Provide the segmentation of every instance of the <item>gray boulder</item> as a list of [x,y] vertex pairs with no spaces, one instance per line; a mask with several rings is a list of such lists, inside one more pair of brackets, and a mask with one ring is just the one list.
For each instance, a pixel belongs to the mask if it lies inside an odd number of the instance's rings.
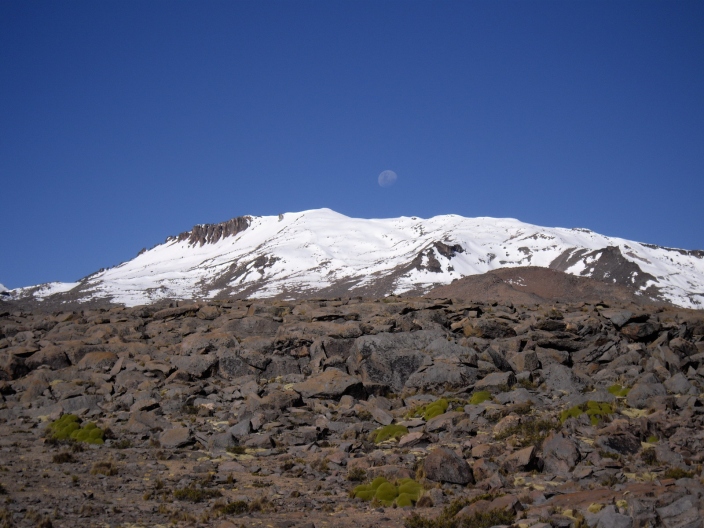
[[439,447],[432,451],[426,458],[424,462],[424,469],[427,478],[437,482],[446,482],[463,485],[470,483],[475,483],[471,469],[465,460],[450,449]]

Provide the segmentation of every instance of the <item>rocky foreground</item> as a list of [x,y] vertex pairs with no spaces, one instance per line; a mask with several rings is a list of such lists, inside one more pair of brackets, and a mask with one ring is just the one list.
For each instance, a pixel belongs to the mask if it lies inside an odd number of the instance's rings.
[[518,306],[433,299],[392,297],[379,300],[239,301],[47,313],[0,310],[0,526],[205,526],[340,527],[405,526],[409,528],[511,525],[531,527],[702,527],[704,455],[704,313],[676,308],[594,304]]

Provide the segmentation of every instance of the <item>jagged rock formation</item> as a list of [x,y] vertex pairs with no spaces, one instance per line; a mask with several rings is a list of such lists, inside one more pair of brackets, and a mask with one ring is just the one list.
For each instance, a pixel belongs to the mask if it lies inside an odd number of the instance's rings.
[[167,238],[166,243],[174,241],[178,242],[187,241],[188,245],[197,245],[202,246],[205,244],[214,244],[227,237],[236,235],[249,227],[251,218],[247,216],[232,219],[228,221],[216,224],[205,224],[197,225],[190,231],[182,233],[176,237]]
[[[194,524],[219,527],[272,525],[293,527],[426,526],[446,508],[444,517],[470,526],[489,510],[506,525],[514,521],[526,526],[701,526],[701,465],[704,459],[704,315],[701,311],[622,304],[591,303],[532,305],[391,297],[380,299],[350,299],[189,303],[48,313],[0,311],[0,491],[6,495],[0,515],[7,526],[147,525]],[[93,446],[57,437],[51,423],[77,421],[86,435],[93,422],[105,443]],[[377,502],[365,502],[370,492],[354,492],[355,485],[372,483],[379,476]]]

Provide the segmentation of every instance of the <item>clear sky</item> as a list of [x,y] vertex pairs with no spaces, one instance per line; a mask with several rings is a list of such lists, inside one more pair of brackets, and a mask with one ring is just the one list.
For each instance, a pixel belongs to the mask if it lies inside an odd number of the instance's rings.
[[[467,216],[511,217],[543,226],[586,227],[603,234],[674,247],[704,250],[704,1],[588,1],[253,1],[52,1],[5,0],[0,3],[0,282],[11,288],[55,280],[71,281],[134,257],[141,248],[150,247],[197,224],[219,222],[242,214],[265,215],[323,207],[354,217],[432,216],[451,213]],[[399,175],[393,185],[380,187],[377,176],[386,169]]]

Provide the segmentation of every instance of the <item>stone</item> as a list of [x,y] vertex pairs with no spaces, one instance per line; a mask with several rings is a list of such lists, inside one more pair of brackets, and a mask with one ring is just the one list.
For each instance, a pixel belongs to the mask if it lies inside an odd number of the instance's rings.
[[159,438],[159,442],[163,448],[172,449],[178,448],[187,445],[193,441],[193,437],[189,428],[187,427],[176,427],[163,431]]
[[665,389],[671,393],[676,394],[687,394],[691,392],[692,386],[685,375],[681,372],[678,372],[671,377],[663,382]]
[[294,384],[292,388],[304,398],[340,399],[344,395],[350,395],[356,398],[361,398],[364,392],[362,381],[358,378],[347,374],[338,369],[330,368],[322,373],[309,377],[306,381]]
[[624,432],[621,434],[598,436],[595,440],[595,444],[605,450],[612,453],[617,453],[621,455],[633,455],[640,451],[641,447],[641,442],[632,433]]
[[426,458],[423,465],[426,476],[429,480],[440,482],[445,482],[463,485],[474,483],[474,480],[471,469],[465,460],[453,451],[443,447],[438,447],[431,452]]
[[531,446],[524,448],[510,454],[505,458],[501,466],[504,473],[509,475],[518,471],[528,471],[531,466],[534,465],[536,458],[536,450],[535,446]]
[[218,357],[214,354],[201,354],[203,355],[185,356],[171,356],[171,362],[176,368],[185,372],[195,378],[200,378],[207,377],[213,373],[218,363]]
[[501,338],[514,337],[517,335],[514,329],[504,323],[494,320],[479,319],[471,323],[467,322],[463,328],[464,335],[467,337],[478,337],[486,339],[496,339]]
[[454,362],[439,359],[435,359],[432,365],[423,365],[410,376],[405,384],[406,388],[428,391],[443,389],[447,387],[463,387],[475,383],[478,378],[478,370],[470,366]]
[[665,528],[702,528],[702,519],[698,507],[698,500],[693,495],[687,495],[667,506],[656,509],[657,514],[662,523]]
[[650,322],[646,322],[644,323],[629,323],[621,328],[621,333],[633,341],[639,342],[643,342],[651,340],[657,335],[660,330],[660,326],[658,323]]
[[567,475],[576,465],[580,459],[580,454],[575,442],[565,437],[562,432],[551,432],[543,442],[542,451],[542,456],[544,464],[544,471],[561,475]]
[[476,382],[475,386],[475,390],[496,390],[500,388],[511,387],[516,383],[516,378],[513,372],[493,372]]
[[540,368],[541,368],[541,364],[535,351],[525,351],[513,355],[509,360],[516,372],[530,371],[531,372]]
[[47,365],[53,370],[57,370],[69,367],[71,363],[63,350],[57,346],[51,345],[46,347],[45,347],[28,358],[26,358],[24,362],[27,369],[33,370],[42,365]]
[[627,515],[625,515],[618,513],[613,505],[608,505],[600,513],[598,517],[598,521],[595,528],[632,528],[633,524],[633,519]]
[[637,408],[646,408],[652,403],[652,399],[657,396],[662,396],[666,395],[666,390],[664,385],[658,381],[654,376],[651,375],[642,381],[638,381],[631,389],[626,397],[626,400],[629,406]]
[[551,364],[544,368],[542,372],[545,379],[546,386],[552,391],[564,391],[569,394],[581,392],[587,384],[585,380],[573,372],[572,368],[559,364]]
[[239,422],[228,429],[228,431],[232,437],[239,441],[250,434],[252,430],[251,427],[251,423],[249,419],[244,419]]

